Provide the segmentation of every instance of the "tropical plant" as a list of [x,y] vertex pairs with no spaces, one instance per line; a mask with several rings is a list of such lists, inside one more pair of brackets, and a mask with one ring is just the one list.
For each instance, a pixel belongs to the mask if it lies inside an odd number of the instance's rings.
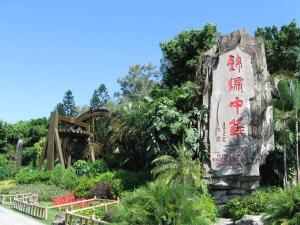
[[152,163],[156,166],[152,169],[152,173],[159,178],[163,182],[168,185],[173,184],[189,184],[197,188],[203,192],[206,190],[205,185],[201,179],[201,171],[202,169],[200,164],[199,159],[192,159],[192,157],[184,145],[179,145],[179,147],[174,147],[178,155],[177,158],[167,155],[163,155],[153,160]]
[[193,190],[195,189],[186,184],[168,185],[157,181],[149,184],[148,186],[137,189],[133,192],[128,193],[123,199],[121,206],[118,209],[112,220],[112,224],[120,224],[125,225],[129,224],[142,225],[151,225],[155,224],[168,225],[174,225],[187,224],[191,225],[195,224],[200,225],[212,224],[215,219],[216,219],[217,209],[212,199],[207,195],[201,195]]
[[73,165],[74,168],[78,176],[79,175],[86,175],[88,174],[90,169],[90,165],[87,161],[83,160],[77,160]]
[[174,87],[170,90],[158,89],[153,92],[153,97],[148,108],[150,109],[147,115],[149,130],[153,139],[156,144],[154,151],[158,154],[167,154],[172,155],[174,152],[172,146],[183,142],[194,157],[199,157],[202,163],[208,160],[208,152],[203,143],[201,136],[201,122],[208,111],[201,105],[201,94],[202,86],[195,82],[187,82],[178,87]]
[[268,202],[264,216],[264,221],[266,225],[296,225],[300,224],[300,186],[296,186],[285,191],[286,190],[280,190],[279,193],[274,195]]
[[[300,98],[300,83],[297,78],[285,75],[277,75],[274,79],[273,83],[275,84],[272,92],[273,96],[274,116],[275,126],[274,126],[276,142],[276,149],[283,150],[284,180],[284,185],[286,188],[288,180],[288,176],[291,178],[289,171],[296,171],[296,180],[298,184],[300,180],[299,148],[298,145],[299,140],[298,138],[299,134],[298,127],[299,120]],[[290,151],[295,148],[294,152]],[[295,158],[295,160],[288,160]]]

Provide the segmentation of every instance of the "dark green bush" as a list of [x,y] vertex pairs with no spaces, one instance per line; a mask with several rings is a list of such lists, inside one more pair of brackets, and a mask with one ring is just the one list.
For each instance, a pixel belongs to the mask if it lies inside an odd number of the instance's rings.
[[273,188],[273,189],[262,188],[257,190],[253,192],[248,196],[232,199],[227,202],[225,206],[225,211],[230,215],[226,215],[233,219],[237,220],[241,218],[245,215],[256,215],[261,214],[266,210],[267,204],[278,190]]
[[80,177],[76,185],[75,189],[75,193],[76,197],[88,197],[91,195],[91,191],[98,183],[105,182],[110,183],[111,186],[110,191],[110,195],[114,198],[118,197],[122,193],[123,189],[122,181],[116,177],[117,173],[115,172],[109,172],[111,171],[104,173],[92,178],[90,177]]
[[107,172],[109,170],[108,165],[105,160],[95,160],[95,162],[90,165],[89,171],[89,175],[93,176],[94,175],[101,173]]
[[99,183],[103,182],[107,182],[111,184],[110,193],[113,198],[118,198],[124,189],[121,180],[117,178],[117,173],[115,172],[111,172],[109,171],[105,173],[99,175],[94,178],[93,179],[94,186]]
[[90,198],[97,197],[95,198],[102,199],[110,199],[114,196],[111,195],[111,183],[107,182],[99,182],[91,191]]
[[140,188],[131,193],[129,193],[123,198],[121,206],[117,208],[117,212],[112,219],[112,224],[127,225],[131,224],[140,225],[151,225],[158,224],[171,225],[178,224],[201,225],[206,225],[213,224],[216,218],[217,212],[217,208],[211,197],[205,194],[200,194],[193,188],[187,185],[180,184],[176,185],[167,185],[161,184],[156,181],[145,187]]
[[296,186],[286,191],[282,190],[272,196],[272,198],[268,201],[264,216],[264,223],[267,225],[299,225],[300,223],[300,186]]
[[36,170],[29,167],[23,167],[16,176],[16,182],[19,184],[29,184],[37,182],[45,182],[50,181],[51,177],[51,172],[47,171]]
[[124,188],[124,190],[132,190],[137,187],[145,184],[149,181],[150,181],[152,177],[150,171],[143,171],[135,172],[122,170],[118,170],[120,171],[117,171],[116,177],[122,181],[122,184]]
[[91,190],[94,186],[94,183],[92,179],[85,176],[81,177],[79,177],[79,178],[76,185],[74,193],[77,198],[84,198],[90,196],[91,192]]

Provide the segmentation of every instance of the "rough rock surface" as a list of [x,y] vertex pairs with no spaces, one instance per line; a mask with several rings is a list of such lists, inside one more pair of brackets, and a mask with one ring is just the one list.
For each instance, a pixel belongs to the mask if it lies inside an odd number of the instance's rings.
[[232,219],[221,218],[220,217],[214,225],[234,225],[234,223]]
[[65,225],[65,213],[63,212],[57,215],[56,216],[55,220],[53,221],[52,222],[53,225]]
[[271,89],[267,81],[269,75],[267,68],[263,42],[260,38],[249,37],[245,30],[239,30],[228,35],[220,37],[218,45],[206,52],[197,73],[204,81],[205,85],[203,93],[203,105],[207,107],[209,111],[209,115],[202,125],[202,135],[210,150],[211,159],[210,162],[210,167],[212,175],[211,189],[213,193],[217,195],[216,202],[223,205],[227,200],[238,196],[247,194],[252,190],[259,186],[259,168],[264,162],[266,157],[270,151],[274,149],[274,138],[272,126],[273,115],[271,107],[266,104],[271,98]]
[[262,218],[262,216],[260,215],[246,215],[244,216],[239,220],[235,222],[235,225],[263,225]]

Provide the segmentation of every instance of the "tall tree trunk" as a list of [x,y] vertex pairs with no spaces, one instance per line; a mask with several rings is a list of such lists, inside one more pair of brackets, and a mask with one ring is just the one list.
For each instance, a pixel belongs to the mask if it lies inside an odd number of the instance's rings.
[[[284,189],[287,189],[287,159],[286,144],[286,136],[284,136],[284,144],[283,148],[284,160]],[[286,118],[284,118],[284,128],[286,128]]]
[[296,140],[296,155],[297,171],[297,185],[299,184],[300,180],[300,171],[299,156],[299,144],[298,129],[298,112],[297,112],[298,110],[296,109],[296,122],[295,126]]

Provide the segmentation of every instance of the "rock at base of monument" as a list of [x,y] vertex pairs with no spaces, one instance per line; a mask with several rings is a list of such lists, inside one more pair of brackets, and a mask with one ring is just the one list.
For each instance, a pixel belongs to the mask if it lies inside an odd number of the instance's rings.
[[234,225],[234,221],[231,219],[221,218],[220,217],[214,225]]
[[235,225],[262,225],[264,224],[262,220],[262,216],[260,215],[246,215],[244,216],[239,220],[235,222]]
[[57,215],[56,216],[54,221],[52,221],[52,224],[55,225],[65,225],[65,213],[63,212]]
[[259,177],[257,176],[250,176],[246,177],[242,176],[225,176],[221,177],[213,177],[211,183],[208,185],[210,194],[212,195],[216,203],[216,204],[221,205],[225,204],[228,200],[239,197],[247,195],[251,192],[259,187]]

